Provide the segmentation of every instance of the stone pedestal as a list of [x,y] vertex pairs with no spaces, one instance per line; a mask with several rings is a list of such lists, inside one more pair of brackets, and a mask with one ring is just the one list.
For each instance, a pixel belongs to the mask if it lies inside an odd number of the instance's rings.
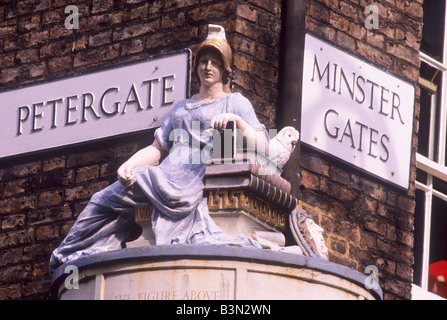
[[[253,299],[257,300],[294,299],[382,299],[382,290],[368,290],[365,286],[366,276],[358,272],[322,259],[293,254],[262,249],[224,246],[204,246],[182,245],[180,246],[159,246],[130,248],[97,254],[76,260],[57,269],[54,274],[52,288],[55,297],[62,300],[78,299],[99,300],[230,300]],[[73,288],[73,268],[79,272],[78,290]],[[66,278],[71,281],[67,287]]]

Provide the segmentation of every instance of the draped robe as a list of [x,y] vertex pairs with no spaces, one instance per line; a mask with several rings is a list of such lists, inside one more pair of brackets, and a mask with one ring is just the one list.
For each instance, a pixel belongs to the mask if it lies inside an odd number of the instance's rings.
[[218,244],[261,247],[257,242],[247,237],[230,235],[221,230],[213,221],[208,212],[207,200],[203,195],[203,179],[205,171],[205,161],[212,156],[212,135],[210,131],[211,120],[216,114],[231,113],[238,115],[257,131],[263,131],[267,134],[264,126],[258,120],[250,102],[239,93],[231,93],[215,100],[206,100],[196,103],[191,99],[185,99],[176,104],[160,128],[155,131],[155,137],[167,155],[158,166],[142,166],[135,171],[136,182],[131,187],[124,187],[117,181],[106,188],[94,194],[59,247],[54,250],[50,260],[52,271],[64,263],[92,254],[122,248],[122,243],[136,238],[141,231],[134,221],[134,209],[152,206],[152,226],[155,237],[156,245],[177,244]]

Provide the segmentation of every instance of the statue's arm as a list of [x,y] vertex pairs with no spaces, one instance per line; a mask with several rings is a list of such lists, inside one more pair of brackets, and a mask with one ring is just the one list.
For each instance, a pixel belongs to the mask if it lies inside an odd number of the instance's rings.
[[123,186],[128,186],[132,185],[135,181],[134,171],[138,168],[142,166],[149,165],[158,165],[159,162],[164,152],[161,146],[156,139],[151,145],[138,151],[134,155],[121,165],[117,172],[118,178]]

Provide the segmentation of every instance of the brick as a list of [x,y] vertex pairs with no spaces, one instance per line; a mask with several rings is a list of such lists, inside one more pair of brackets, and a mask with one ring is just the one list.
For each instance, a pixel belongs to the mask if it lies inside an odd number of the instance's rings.
[[85,66],[91,64],[97,63],[99,61],[105,61],[114,59],[119,56],[120,46],[119,44],[112,44],[114,45],[104,46],[87,51],[83,51],[75,55],[73,63],[73,67],[78,67]]
[[85,167],[76,170],[75,175],[76,175],[75,182],[77,184],[94,179],[97,179],[99,176],[99,165],[95,165],[91,166]]
[[313,0],[310,4],[309,11],[310,16],[315,19],[319,21],[327,23],[329,21],[330,13],[329,9],[323,5],[318,2],[314,1]]
[[19,266],[13,266],[5,268],[4,268],[0,274],[0,282],[9,282],[21,280],[26,278],[29,277],[30,273],[30,268],[31,267],[27,266],[17,265]]
[[[43,300],[47,300],[49,297],[49,292],[51,284],[51,280],[46,280],[38,281],[32,280],[30,281],[24,282],[22,289],[23,298],[25,299],[36,300],[36,299]],[[47,273],[50,271],[46,270],[44,271]]]
[[182,45],[188,46],[187,42],[190,43],[190,39],[197,39],[198,35],[198,28],[196,27],[189,28],[165,33],[159,33],[149,34],[146,38],[146,49],[152,49],[156,48],[160,46],[168,46],[175,45],[179,47],[184,46]]
[[130,10],[130,20],[145,20],[147,19],[149,14],[148,11],[149,3],[144,3],[146,4],[137,7]]
[[303,170],[301,172],[301,185],[305,188],[313,190],[318,190],[319,188],[319,177],[307,171]]
[[369,248],[375,248],[377,244],[376,243],[376,235],[362,230],[361,232],[360,230],[360,245]]
[[327,179],[321,179],[320,182],[320,189],[321,191],[326,193],[331,196],[342,201],[352,201],[356,199],[357,197],[356,193],[355,193],[347,188],[344,187]]
[[396,275],[397,275],[402,279],[411,282],[413,279],[413,270],[411,266],[406,264],[401,263],[397,263],[396,271]]
[[249,2],[260,8],[261,8],[273,14],[274,15],[279,15],[279,14],[281,10],[281,2],[277,1],[271,1],[267,2],[262,0],[251,0],[247,1]]
[[34,244],[24,247],[23,250],[23,261],[28,261],[45,260],[49,257],[54,249],[52,246],[47,243],[36,243],[38,244]]
[[0,248],[3,248],[13,246],[21,245],[25,244],[30,243],[33,241],[33,229],[28,229],[24,230],[8,232],[7,234],[1,234],[0,232]]
[[113,8],[113,0],[93,0],[92,8],[91,12],[94,13],[106,12],[107,11]]
[[224,3],[219,3],[212,5],[203,6],[194,8],[188,11],[187,16],[187,20],[194,24],[197,23],[206,23],[209,21],[224,20],[229,18],[231,13],[235,12],[235,10],[233,2],[228,2]]
[[74,29],[68,29],[66,28],[64,22],[63,24],[62,22],[55,25],[50,28],[50,32],[49,37],[50,35],[50,40],[58,39],[63,37],[72,36],[74,33]]
[[36,240],[39,241],[43,241],[55,239],[59,236],[59,226],[55,225],[48,226],[47,224],[47,226],[43,226],[36,228]]
[[119,145],[112,148],[111,151],[112,152],[114,157],[118,158],[125,157],[129,157],[139,150],[138,145],[135,143],[128,143],[120,145]]
[[173,11],[165,15],[162,15],[161,20],[161,29],[179,28],[184,26],[186,22],[186,13],[184,12]]
[[385,290],[397,295],[401,295],[406,292],[410,292],[409,288],[407,288],[407,283],[399,280],[391,279],[387,279],[387,280],[384,284],[384,290]]
[[132,54],[140,52],[144,50],[144,39],[140,39],[136,38],[137,39],[132,39],[128,42],[124,43],[122,43],[122,50],[121,55],[123,56]]
[[63,8],[59,9],[44,11],[42,19],[42,24],[45,25],[60,22],[64,23],[62,22],[65,20],[66,16],[64,12],[65,9]]
[[0,38],[6,38],[11,37],[16,35],[16,33],[17,27],[13,26],[6,26],[4,27],[0,27]]
[[159,20],[155,20],[151,22],[143,25],[137,25],[125,27],[114,32],[113,35],[113,41],[117,41],[130,38],[139,36],[148,33],[156,32],[159,28]]
[[109,183],[105,181],[101,182],[97,182],[86,186],[80,186],[68,189],[65,190],[65,196],[66,201],[71,201],[85,199],[90,199],[93,194],[103,189],[109,185]]
[[375,260],[374,265],[378,267],[380,271],[378,272],[385,272],[389,274],[394,275],[396,272],[396,262],[395,262],[391,260],[380,257]]
[[112,26],[117,25],[121,23],[123,19],[123,12],[117,13],[106,13],[102,14],[94,15],[87,19],[79,19],[79,30],[93,30],[98,31],[109,28]]
[[48,69],[50,73],[57,74],[64,71],[67,72],[71,69],[72,62],[72,58],[70,56],[66,56],[64,57],[58,57],[51,59],[48,63]]
[[9,248],[0,252],[0,267],[2,267],[8,265],[16,264],[22,261],[23,257],[22,248],[14,249]]
[[89,46],[92,47],[100,46],[111,42],[111,39],[112,31],[110,30],[107,31],[95,34],[89,36]]
[[366,29],[363,24],[357,24],[336,13],[332,12],[330,14],[330,19],[329,23],[334,27],[356,39],[360,40],[364,38],[366,34]]
[[417,19],[422,19],[423,15],[423,9],[421,3],[419,3],[412,1],[406,1],[405,4],[405,13]]
[[67,156],[67,168],[78,167],[85,166],[97,163],[108,161],[110,160],[110,155],[108,155],[108,151],[106,150],[98,150],[96,151],[80,153],[73,153]]
[[391,57],[386,54],[383,53],[383,52],[371,47],[370,45],[367,45],[361,42],[357,42],[357,53],[361,55],[370,61],[374,63],[376,63],[386,68],[390,69],[393,65],[393,61]]
[[326,163],[322,160],[314,156],[311,156],[304,153],[302,153],[301,156],[301,165],[305,168],[315,173],[323,175],[329,177],[329,167],[327,163]]
[[106,177],[114,177],[114,179],[117,175],[117,168],[115,165],[108,163],[101,165],[100,170],[100,176],[101,178]]
[[21,296],[20,284],[12,284],[4,287],[0,287],[0,300],[6,300],[15,299],[19,299]]
[[258,18],[258,11],[254,9],[253,9],[247,4],[243,3],[238,6],[237,5],[236,14],[239,16],[252,22],[256,22]]
[[254,40],[272,47],[277,47],[279,44],[279,37],[275,34],[266,29],[261,28],[257,28],[255,24],[251,23],[248,21],[240,19],[236,19],[235,31],[247,36]]
[[53,206],[60,205],[62,202],[62,196],[63,192],[61,191],[49,191],[43,193],[39,195],[38,199],[38,203],[40,208],[48,206]]
[[28,14],[31,12],[36,12],[46,10],[50,7],[50,0],[43,0],[39,1],[33,0],[26,0],[24,1],[19,1],[16,6],[17,12],[15,12],[19,15]]
[[61,229],[61,236],[67,236],[69,232],[74,224],[74,221],[69,222],[65,223],[64,223]]
[[22,196],[18,197],[15,197],[9,198],[2,200],[0,200],[0,214],[9,213],[14,213],[25,210],[34,209],[36,204],[35,205],[36,200],[34,196]]
[[366,35],[366,42],[378,48],[383,49],[384,49],[385,45],[385,39],[384,35],[380,33],[373,29],[371,30],[367,30]]
[[30,226],[43,224],[50,223],[55,223],[59,221],[66,220],[72,218],[72,211],[70,207],[66,204],[62,205],[64,206],[48,207],[43,208],[36,210],[34,210],[28,213],[28,219],[27,221]]
[[347,251],[347,244],[345,240],[331,237],[330,240],[330,245],[331,249],[338,252],[342,254],[345,254]]
[[43,161],[43,170],[44,172],[48,172],[59,169],[64,169],[65,167],[65,157],[63,156],[59,157],[57,157],[46,160]]
[[63,171],[57,170],[59,171],[54,171],[46,173],[42,175],[33,181],[30,182],[29,187],[31,192],[35,192],[48,191],[48,189],[53,189],[58,187],[62,188],[69,185],[72,185],[74,181],[73,172],[72,170]]
[[376,233],[382,236],[385,236],[387,231],[387,227],[386,223],[382,222],[378,219],[374,217],[369,216],[365,218],[365,223],[364,225],[365,229]]
[[16,215],[9,215],[2,218],[1,223],[1,229],[12,229],[22,227],[26,224],[25,223],[26,215],[22,214],[18,214]]
[[43,76],[47,74],[47,70],[45,62],[40,62],[42,63],[38,63],[30,65],[28,67],[30,77],[34,78]]
[[2,69],[14,66],[15,65],[14,58],[14,53],[7,53],[3,54],[0,54],[0,68]]
[[205,1],[195,0],[185,0],[183,1],[162,1],[162,5],[163,9],[168,10],[177,10],[183,8],[189,7],[196,6],[202,2],[206,2]]
[[43,58],[49,58],[61,56],[68,54],[72,51],[73,46],[73,42],[70,40],[54,40],[49,43],[45,45],[40,48],[40,57]]
[[3,192],[4,196],[5,197],[9,197],[14,195],[18,195],[25,192],[26,191],[25,186],[27,182],[27,179],[21,179],[17,180],[11,181],[5,184],[5,187]]
[[356,190],[360,191],[365,194],[370,196],[373,198],[382,202],[386,201],[387,193],[383,186],[380,184],[364,179],[357,175],[351,175],[352,185],[352,187]]
[[36,30],[40,28],[41,16],[39,15],[32,15],[34,16],[22,17],[19,20],[18,28],[19,32],[27,32],[32,30]]
[[398,206],[403,210],[410,213],[414,213],[415,205],[415,204],[414,200],[406,197],[400,196],[398,198]]

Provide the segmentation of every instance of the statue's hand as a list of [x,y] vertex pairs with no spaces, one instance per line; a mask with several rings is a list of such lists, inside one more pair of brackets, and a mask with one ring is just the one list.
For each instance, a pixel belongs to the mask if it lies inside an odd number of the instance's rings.
[[132,168],[128,166],[125,164],[124,164],[118,169],[117,173],[118,179],[123,186],[125,187],[129,187],[135,183],[135,176]]
[[212,118],[211,123],[211,128],[221,131],[225,129],[229,121],[235,121],[239,126],[241,119],[238,115],[230,113],[224,113],[216,115]]

